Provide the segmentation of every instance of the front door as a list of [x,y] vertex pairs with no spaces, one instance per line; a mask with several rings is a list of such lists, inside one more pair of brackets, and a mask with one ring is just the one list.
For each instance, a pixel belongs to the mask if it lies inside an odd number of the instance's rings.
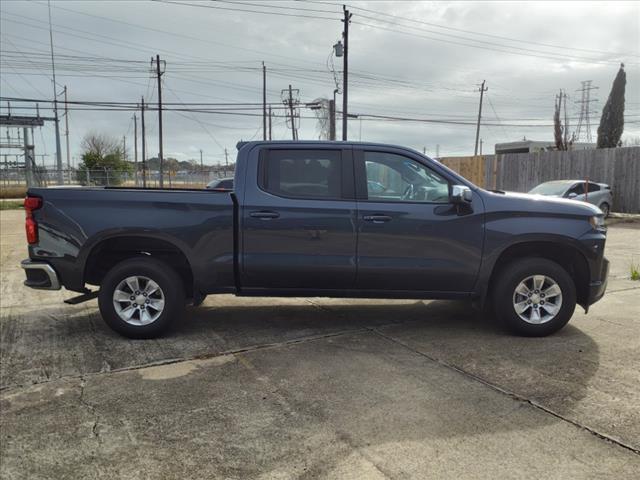
[[356,269],[356,211],[351,150],[338,147],[312,148],[305,146],[301,148],[274,148],[263,150],[259,159],[254,160],[249,167],[242,213],[242,286],[249,288],[282,289],[341,289],[354,287]]
[[382,148],[373,150],[354,150],[355,171],[358,202],[358,267],[356,288],[368,290],[395,290],[437,292],[472,292],[480,265],[483,240],[483,209],[480,199],[475,195],[470,207],[458,207],[450,202],[450,187],[453,182],[444,171],[429,165],[429,160],[417,155],[413,157],[402,151]]

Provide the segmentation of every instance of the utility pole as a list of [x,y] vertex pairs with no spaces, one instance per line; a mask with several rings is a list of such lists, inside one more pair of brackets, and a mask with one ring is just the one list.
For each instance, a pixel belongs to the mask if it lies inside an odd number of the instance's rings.
[[272,139],[272,108],[273,107],[269,106],[268,128],[269,133],[268,138],[270,142]]
[[263,80],[263,140],[267,140],[267,121],[266,114],[267,116],[266,99],[266,67],[263,60],[262,64]]
[[142,97],[141,102],[141,132],[142,136],[141,140],[142,156],[142,172],[143,188],[146,188],[146,140],[145,127],[144,112],[145,108],[144,97]]
[[566,147],[567,150],[569,150],[569,141],[568,136],[569,126],[567,112],[566,106],[567,100],[567,96],[566,91],[563,92],[564,100],[564,121],[565,119],[564,126],[564,143]]
[[69,141],[69,133],[68,114],[68,110],[67,87],[65,84],[64,88],[65,114],[65,128],[66,150],[66,155],[67,167],[69,178],[69,183],[71,183],[71,169]]
[[137,136],[138,138],[137,131],[137,118],[135,112],[133,116],[134,124],[134,166],[135,164],[134,171],[135,185],[137,188],[138,184],[138,147]]
[[[163,162],[163,139],[162,116],[162,105],[161,82],[161,76],[163,72],[161,72],[160,61],[159,55],[156,55],[155,63],[156,63],[157,86],[158,92],[158,114],[159,136],[159,151],[158,155],[159,159],[159,187],[163,189],[163,177],[164,173]],[[152,61],[153,64],[153,58]]]
[[67,87],[65,84],[64,89],[65,113],[64,112],[65,118],[65,126],[66,148],[66,152],[67,168],[70,169],[70,160],[69,139],[69,135],[68,112],[68,108]]
[[342,134],[342,140],[347,141],[347,127],[348,105],[348,63],[349,41],[349,25],[352,14],[350,14],[345,5],[343,5],[344,20],[344,29],[343,33],[344,39],[343,72],[343,111]]
[[297,140],[297,134],[295,124],[295,122],[293,104],[293,100],[292,87],[290,83],[289,86],[289,90],[288,88],[289,94],[289,106],[291,123],[292,131],[292,138],[294,141]]
[[57,180],[59,185],[63,184],[62,164],[61,149],[60,134],[57,97],[56,88],[56,80],[54,56],[53,38],[51,16],[51,9],[50,0],[48,0],[49,34],[50,32],[50,46],[52,70],[54,110],[56,145],[56,156],[57,176]]
[[483,140],[481,138],[480,140],[480,149],[479,154],[482,155]]
[[329,100],[329,140],[336,140],[336,117],[335,100]]
[[485,81],[484,79],[479,90],[481,94],[480,97],[479,110],[477,124],[476,134],[475,141],[474,156],[478,155],[478,150],[479,136],[481,117],[483,100],[483,96],[484,92],[488,90],[489,87],[485,88]]
[[224,149],[225,159],[225,178],[228,174],[227,172],[228,168],[228,155],[227,148]]
[[333,98],[329,104],[329,111],[330,131],[329,140],[336,141],[336,95],[338,92],[338,88],[333,89]]
[[203,153],[202,149],[199,150],[200,154],[200,159],[201,169],[201,173],[204,180],[204,175],[203,158]]

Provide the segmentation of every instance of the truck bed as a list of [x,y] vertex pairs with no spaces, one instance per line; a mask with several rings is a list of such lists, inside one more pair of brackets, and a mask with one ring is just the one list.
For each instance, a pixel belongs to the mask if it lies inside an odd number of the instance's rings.
[[30,247],[31,257],[45,259],[54,266],[71,289],[81,287],[85,261],[93,248],[101,242],[115,236],[150,237],[169,242],[179,247],[190,262],[194,274],[207,283],[218,285],[233,284],[234,220],[234,203],[230,193],[207,190],[112,188],[30,188],[27,195],[42,197],[43,207],[33,213],[39,227],[40,241],[36,246]]

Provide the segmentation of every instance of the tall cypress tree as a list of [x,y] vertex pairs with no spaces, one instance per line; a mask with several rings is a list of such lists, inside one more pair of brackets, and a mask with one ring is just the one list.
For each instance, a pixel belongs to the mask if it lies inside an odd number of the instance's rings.
[[618,146],[624,129],[624,100],[626,81],[626,74],[624,70],[624,65],[622,63],[614,81],[610,94],[606,103],[603,109],[598,131],[597,148],[612,148]]

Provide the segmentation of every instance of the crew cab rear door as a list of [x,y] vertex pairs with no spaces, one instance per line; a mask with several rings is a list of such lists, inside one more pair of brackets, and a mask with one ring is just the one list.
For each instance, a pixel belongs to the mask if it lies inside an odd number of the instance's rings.
[[471,205],[459,206],[450,202],[450,189],[455,180],[447,177],[447,173],[424,158],[401,149],[390,147],[367,148],[354,148],[356,191],[358,206],[358,268],[356,288],[363,290],[446,292],[471,292],[479,272],[483,243],[483,203],[476,193]]
[[244,199],[241,212],[241,284],[243,289],[345,289],[354,286],[356,270],[356,210],[351,149],[338,146],[304,144],[296,145],[276,145],[261,148],[259,154],[250,156],[246,172]]

